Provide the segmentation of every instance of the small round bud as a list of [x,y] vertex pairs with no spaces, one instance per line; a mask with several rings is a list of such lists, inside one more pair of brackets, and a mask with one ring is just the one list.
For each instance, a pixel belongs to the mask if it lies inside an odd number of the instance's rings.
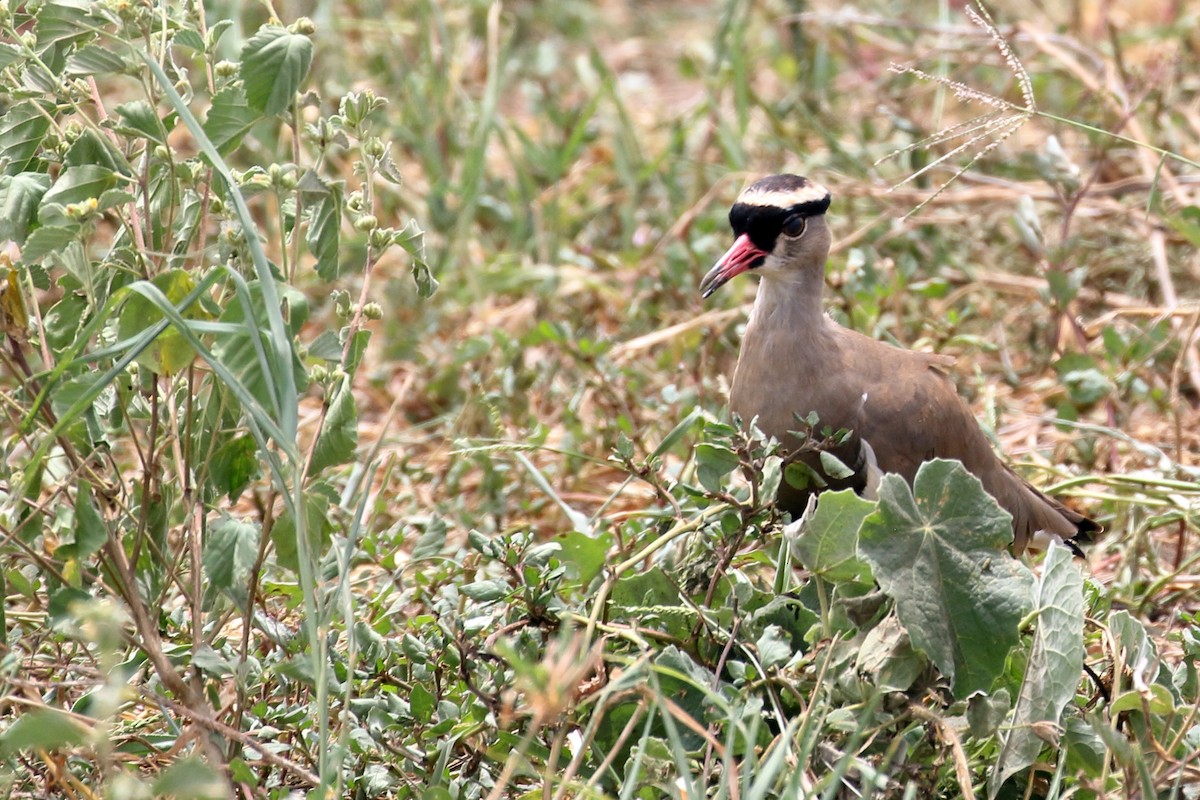
[[217,63],[214,68],[214,72],[217,77],[226,79],[236,77],[241,69],[238,63],[227,60],[222,60]]
[[371,137],[364,141],[362,146],[364,154],[373,158],[378,158],[384,155],[387,150],[387,146],[379,137]]
[[308,371],[310,379],[316,382],[323,382],[327,380],[329,376],[329,368],[324,364],[319,363],[311,366]]
[[307,17],[299,17],[291,27],[291,31],[307,36],[313,35],[317,29],[313,21]]
[[371,231],[378,227],[378,218],[368,213],[357,218],[354,222],[354,227],[357,231],[364,232]]
[[389,227],[379,227],[372,229],[369,235],[369,243],[372,248],[377,251],[381,251],[390,247],[393,243],[393,239],[395,232],[393,228]]
[[377,302],[368,302],[362,306],[362,313],[365,318],[369,320],[382,320],[383,312],[382,306]]

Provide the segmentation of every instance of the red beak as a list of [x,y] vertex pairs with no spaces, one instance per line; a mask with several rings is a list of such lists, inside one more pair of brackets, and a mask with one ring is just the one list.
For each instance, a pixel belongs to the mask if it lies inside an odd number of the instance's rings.
[[699,286],[703,297],[707,298],[720,287],[734,277],[758,265],[768,254],[754,244],[746,233],[738,236],[734,243],[703,278]]

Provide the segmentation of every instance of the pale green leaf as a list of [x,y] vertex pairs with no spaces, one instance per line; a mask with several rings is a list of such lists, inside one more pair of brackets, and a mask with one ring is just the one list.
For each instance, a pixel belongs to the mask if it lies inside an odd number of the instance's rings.
[[345,463],[353,459],[358,442],[357,411],[350,379],[347,375],[334,389],[327,413],[321,427],[309,466],[308,475],[315,475],[329,467]]
[[796,553],[802,564],[812,572],[832,582],[868,582],[872,579],[869,566],[857,557],[859,531],[863,521],[876,507],[875,503],[858,497],[852,489],[822,493],[812,517],[807,521],[797,542]]
[[312,60],[313,44],[308,37],[277,25],[264,25],[243,46],[241,72],[245,88],[246,100],[250,107],[267,116],[282,113],[291,105],[307,74]]
[[261,533],[257,525],[223,515],[212,524],[204,541],[202,561],[207,582],[218,590],[224,591],[245,586],[258,555]]
[[954,696],[962,699],[977,690],[987,690],[1003,668],[1009,651],[1019,640],[1018,626],[1031,604],[1032,575],[1004,550],[1012,538],[1011,519],[981,487],[980,482],[959,463],[937,459],[921,465],[912,490],[899,475],[885,474],[879,490],[879,509],[864,521],[860,532],[859,553],[870,565],[883,591],[895,600],[897,613],[916,649],[926,654],[952,683]]
[[1045,742],[1039,731],[1059,729],[1063,711],[1074,697],[1082,671],[1084,655],[1083,635],[1084,619],[1083,579],[1067,548],[1052,543],[1044,561],[1035,599],[1036,628],[1023,682],[1009,722],[1002,731],[1002,744],[989,787],[989,795],[994,798],[1004,781],[1035,763]]

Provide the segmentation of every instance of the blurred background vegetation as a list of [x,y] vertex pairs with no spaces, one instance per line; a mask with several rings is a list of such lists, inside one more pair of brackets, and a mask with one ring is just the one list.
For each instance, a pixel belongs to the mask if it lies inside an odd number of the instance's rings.
[[[124,255],[130,282],[154,282],[170,302],[103,312],[46,234],[5,263],[29,324],[9,333],[4,535],[7,593],[3,754],[10,796],[280,796],[316,785],[354,797],[960,795],[983,790],[1003,752],[999,724],[1010,707],[948,697],[926,661],[903,691],[881,679],[848,689],[871,618],[832,619],[824,596],[804,595],[799,625],[764,616],[741,632],[734,609],[795,588],[778,520],[751,489],[770,457],[719,425],[754,281],[738,281],[706,303],[696,284],[729,242],[727,207],[745,184],[769,172],[803,173],[833,192],[826,306],[837,321],[880,339],[956,357],[955,379],[988,432],[1024,475],[1100,521],[1108,531],[1087,554],[1087,679],[1040,762],[996,790],[1011,796],[1176,796],[1196,779],[1195,613],[1200,502],[1200,306],[1200,5],[1192,3],[1013,2],[991,9],[996,29],[972,22],[960,2],[562,2],[214,3],[203,26],[197,9],[111,1],[84,22],[78,2],[6,7],[6,112],[36,96],[57,96],[56,124],[132,136],[118,105],[146,98],[165,123],[162,157],[192,166],[202,234],[174,289]],[[281,280],[296,367],[294,456],[246,411],[221,425],[262,451],[233,479],[228,455],[179,452],[154,399],[183,421],[201,374],[228,383],[216,368],[165,369],[160,356],[104,375],[130,419],[93,420],[68,396],[38,418],[39,391],[77,366],[119,362],[103,347],[149,329],[221,263]],[[221,81],[253,83],[254,33],[271,20],[313,44],[299,103],[220,127]],[[96,512],[76,470],[54,469],[54,441],[78,415],[126,512],[106,511],[95,548],[72,542]],[[101,205],[100,218],[71,233],[101,267],[129,218]],[[91,30],[135,65],[123,75],[72,60],[75,33]],[[7,175],[73,164],[66,144],[43,141],[42,166],[14,162],[23,131],[10,119],[4,138]],[[92,87],[42,81],[16,53],[24,35],[54,73],[88,77]],[[234,289],[212,289],[197,320],[233,324]],[[231,361],[230,329],[198,326],[184,338]],[[251,216],[235,215],[232,196],[206,168],[219,160],[236,172]],[[766,683],[722,669],[744,637]],[[205,161],[181,110],[189,104],[221,154]],[[274,381],[265,370],[221,402],[247,405]],[[1018,694],[1031,644],[1011,659],[1004,696]],[[780,627],[797,638],[771,665],[764,656]],[[160,436],[165,465],[148,470],[141,445]],[[266,261],[257,258],[231,227],[260,233]],[[1114,609],[1144,633],[1113,633],[1106,620]],[[179,99],[135,55],[162,62]],[[157,614],[130,621],[131,594]],[[223,481],[191,493],[185,473]],[[341,231],[331,251],[308,231]],[[369,106],[359,126],[344,96]],[[136,165],[136,135],[116,146]],[[1131,678],[1134,638],[1146,663]],[[60,319],[97,320],[82,334]],[[1114,707],[1122,686],[1145,691]],[[131,544],[149,526],[150,552]],[[334,208],[321,228],[311,209]]]

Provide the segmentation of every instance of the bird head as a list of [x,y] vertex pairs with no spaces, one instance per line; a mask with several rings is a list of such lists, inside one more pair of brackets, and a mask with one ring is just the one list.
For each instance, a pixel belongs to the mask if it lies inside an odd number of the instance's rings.
[[729,216],[735,239],[733,244],[702,279],[700,289],[706,299],[721,286],[737,275],[748,270],[755,270],[766,276],[824,267],[830,244],[830,235],[823,216],[830,203],[830,195],[824,187],[801,176],[781,174],[759,180],[743,191],[732,207]]

